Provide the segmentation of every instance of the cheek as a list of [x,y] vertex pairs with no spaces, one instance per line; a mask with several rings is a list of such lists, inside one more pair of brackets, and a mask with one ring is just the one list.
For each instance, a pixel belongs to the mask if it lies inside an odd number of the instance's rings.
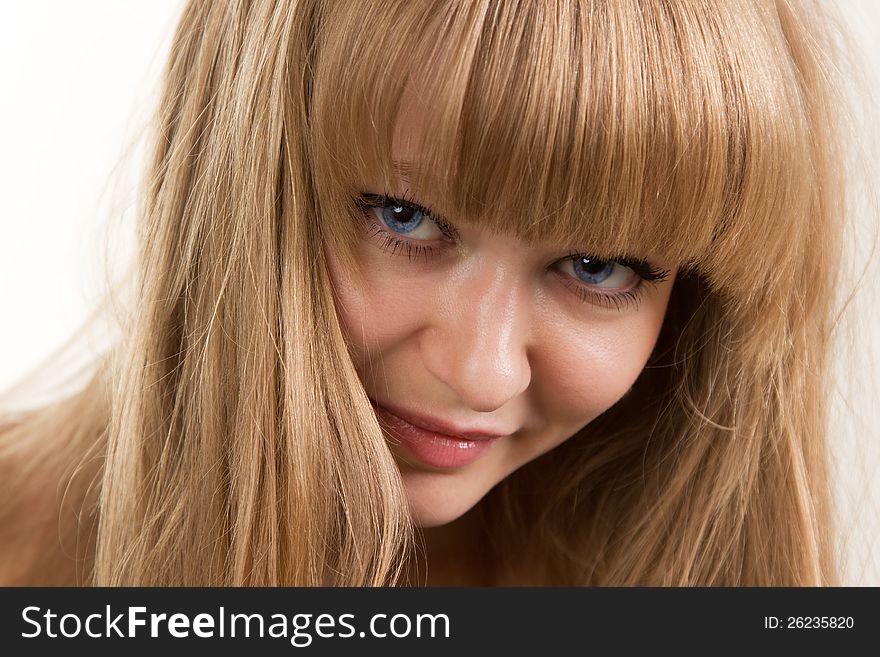
[[333,296],[337,315],[349,344],[353,359],[356,365],[361,361],[366,349],[366,340],[365,336],[371,334],[367,322],[365,311],[370,305],[369,300],[364,294],[363,285],[357,284],[350,271],[332,253],[325,251],[328,268],[333,290]]
[[[540,436],[541,452],[560,443],[616,403],[634,384],[653,350],[662,322],[668,298],[668,289],[645,300],[638,312],[623,312],[618,314],[567,311],[553,304],[541,305],[535,315],[537,322],[529,356],[531,380],[523,400],[529,407]],[[375,391],[392,379],[397,389],[420,389],[420,364],[412,362],[413,338],[427,317],[442,313],[442,294],[433,299],[425,290],[443,287],[428,274],[413,275],[411,263],[403,272],[384,256],[364,249],[358,255],[362,277],[354,278],[345,266],[328,252],[327,257],[338,314],[347,337],[355,366],[368,392]]]
[[384,376],[377,367],[383,360],[378,358],[380,353],[391,352],[396,345],[403,344],[416,325],[417,320],[426,310],[419,305],[424,296],[406,282],[406,278],[397,275],[368,252],[358,254],[359,260],[365,265],[361,267],[362,276],[358,278],[331,253],[327,253],[328,268],[333,287],[334,299],[338,316],[347,339],[354,364],[368,389],[372,387],[372,378]]
[[591,323],[585,327],[580,325],[563,325],[556,328],[552,340],[544,340],[544,349],[536,351],[532,363],[532,391],[545,419],[560,429],[552,435],[570,436],[619,401],[629,390],[643,369],[654,347],[666,304],[662,303],[656,308],[644,308],[638,313],[632,313],[618,320]]

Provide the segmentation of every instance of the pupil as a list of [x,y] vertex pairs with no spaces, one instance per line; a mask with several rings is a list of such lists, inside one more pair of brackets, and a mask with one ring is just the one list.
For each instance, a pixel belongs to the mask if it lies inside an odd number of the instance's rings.
[[602,272],[607,266],[608,264],[598,261],[585,258],[582,259],[583,267],[587,273],[592,274],[596,274]]

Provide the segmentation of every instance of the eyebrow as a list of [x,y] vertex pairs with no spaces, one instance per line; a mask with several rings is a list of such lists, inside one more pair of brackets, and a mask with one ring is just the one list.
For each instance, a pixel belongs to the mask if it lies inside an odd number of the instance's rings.
[[392,160],[392,169],[394,173],[410,182],[413,178],[413,175],[417,177],[421,169],[417,164],[408,161]]
[[[463,221],[467,223],[467,219],[458,218],[453,222],[446,218],[442,212],[437,210],[438,205],[433,203],[427,198],[423,197],[419,198],[421,194],[415,193],[416,199],[410,198],[407,202],[413,203],[430,214],[433,218],[454,229],[455,224]],[[420,167],[415,163],[403,160],[392,160],[392,170],[399,175],[408,183],[412,182],[411,174],[418,174]],[[558,242],[538,239],[534,244],[550,249],[560,249],[569,248],[569,244],[563,239]],[[643,257],[623,255],[617,260],[631,260],[642,261]],[[659,259],[655,254],[651,254],[647,258],[658,263]]]
[[434,187],[434,182],[438,180],[434,176],[433,171],[426,171],[419,163],[406,160],[391,160],[391,167],[392,173],[403,183],[411,187],[421,188],[423,191]]

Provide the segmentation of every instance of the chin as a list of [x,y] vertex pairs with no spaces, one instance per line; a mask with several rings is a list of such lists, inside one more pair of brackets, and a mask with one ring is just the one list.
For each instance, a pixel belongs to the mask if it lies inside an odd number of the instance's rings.
[[425,528],[439,527],[451,523],[465,514],[472,506],[467,507],[463,511],[459,511],[452,509],[433,509],[427,510],[414,506],[411,502],[410,507],[410,512],[414,525]]
[[441,526],[455,521],[474,507],[493,486],[489,484],[479,485],[472,481],[462,481],[462,477],[452,473],[410,472],[403,475],[411,517],[415,525],[426,528]]

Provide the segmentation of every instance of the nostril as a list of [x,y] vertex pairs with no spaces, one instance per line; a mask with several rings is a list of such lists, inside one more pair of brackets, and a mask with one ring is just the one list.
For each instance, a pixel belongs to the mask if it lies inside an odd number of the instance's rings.
[[435,331],[430,335],[425,336],[420,345],[422,361],[425,367],[432,375],[453,392],[460,404],[478,412],[492,412],[502,407],[527,389],[530,383],[531,373],[525,349],[521,344],[515,349],[498,350],[478,340],[464,340],[461,334],[451,335]]

